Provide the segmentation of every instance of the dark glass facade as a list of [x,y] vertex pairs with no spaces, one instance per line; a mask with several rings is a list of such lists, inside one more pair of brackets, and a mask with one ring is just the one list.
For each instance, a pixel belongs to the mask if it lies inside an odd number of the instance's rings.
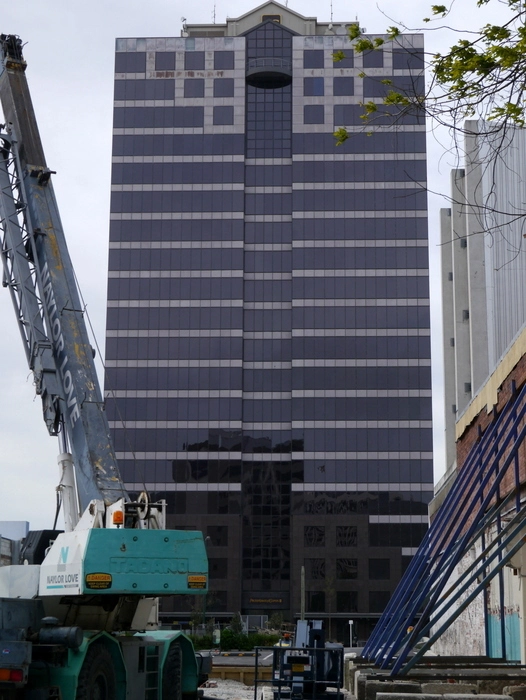
[[[371,54],[355,54],[345,36],[301,36],[286,25],[255,20],[241,36],[117,41],[107,338],[107,403],[121,467],[131,492],[147,489],[168,501],[170,527],[201,529],[208,539],[211,591],[207,615],[300,613],[300,568],[305,567],[307,612],[331,618],[331,636],[345,641],[351,614],[359,639],[366,639],[427,527],[427,504],[432,495],[431,391],[425,154],[425,132],[421,115],[411,114],[365,128],[357,117],[363,97],[377,97],[389,79],[403,90],[417,86],[421,75],[421,37],[410,35]],[[246,82],[247,66],[269,64],[292,70],[292,82],[270,89]],[[192,600],[175,599],[167,609],[177,620],[190,611]],[[345,123],[352,133],[345,145],[336,148],[333,131]],[[331,54],[345,49],[346,61],[335,65]]]

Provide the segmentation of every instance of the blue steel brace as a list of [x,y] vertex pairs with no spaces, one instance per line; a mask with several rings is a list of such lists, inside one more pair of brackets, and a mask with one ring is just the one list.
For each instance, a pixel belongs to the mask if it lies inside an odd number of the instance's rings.
[[[526,512],[517,496],[520,486],[517,464],[518,452],[526,437],[526,426],[522,425],[526,412],[526,386],[519,395],[515,394],[475,444],[413,560],[363,651],[363,657],[391,670],[391,675],[405,675],[475,597],[484,591],[491,580],[500,575],[502,569],[523,545],[523,531],[526,526]],[[482,552],[452,587],[449,583],[450,577],[459,561],[474,545],[477,540],[482,541]],[[499,495],[504,476],[513,477],[514,485],[504,498]],[[432,636],[408,662],[408,654],[432,629]],[[466,600],[460,601],[468,593]]]

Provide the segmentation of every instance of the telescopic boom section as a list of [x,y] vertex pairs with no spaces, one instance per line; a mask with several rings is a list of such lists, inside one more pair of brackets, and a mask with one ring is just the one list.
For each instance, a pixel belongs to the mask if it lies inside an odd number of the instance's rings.
[[65,430],[73,457],[81,513],[93,499],[103,500],[107,506],[122,498],[128,499],[117,465],[80,300],[51,182],[51,171],[47,168],[25,74],[26,64],[23,58],[21,41],[17,36],[1,34],[0,39],[0,100],[6,121],[5,132],[0,132],[0,239],[5,286],[10,289],[29,365],[34,375],[36,389],[42,398],[45,423],[51,435]]

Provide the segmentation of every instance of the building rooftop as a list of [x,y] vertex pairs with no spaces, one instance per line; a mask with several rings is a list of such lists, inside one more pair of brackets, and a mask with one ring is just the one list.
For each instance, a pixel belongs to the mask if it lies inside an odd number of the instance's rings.
[[359,20],[348,22],[330,22],[320,23],[315,17],[306,17],[277,2],[271,1],[263,4],[236,18],[227,18],[225,24],[188,24],[184,21],[181,37],[201,37],[240,36],[250,29],[269,19],[277,22],[298,34],[305,36],[324,35],[332,35],[347,36],[348,27]]

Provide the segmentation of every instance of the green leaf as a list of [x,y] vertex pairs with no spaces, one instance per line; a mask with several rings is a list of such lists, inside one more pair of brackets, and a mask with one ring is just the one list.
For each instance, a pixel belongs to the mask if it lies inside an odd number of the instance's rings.
[[333,135],[336,139],[336,145],[339,146],[343,144],[349,137],[349,135],[347,131],[344,127],[341,127],[334,132]]
[[346,58],[346,53],[341,50],[334,52],[332,56],[334,62],[336,63]]
[[348,36],[350,40],[353,40],[361,36],[361,31],[359,25],[360,24],[354,23],[348,27]]
[[370,39],[361,38],[356,41],[354,45],[354,49],[359,53],[361,53],[367,50],[374,50],[375,47],[373,43]]

